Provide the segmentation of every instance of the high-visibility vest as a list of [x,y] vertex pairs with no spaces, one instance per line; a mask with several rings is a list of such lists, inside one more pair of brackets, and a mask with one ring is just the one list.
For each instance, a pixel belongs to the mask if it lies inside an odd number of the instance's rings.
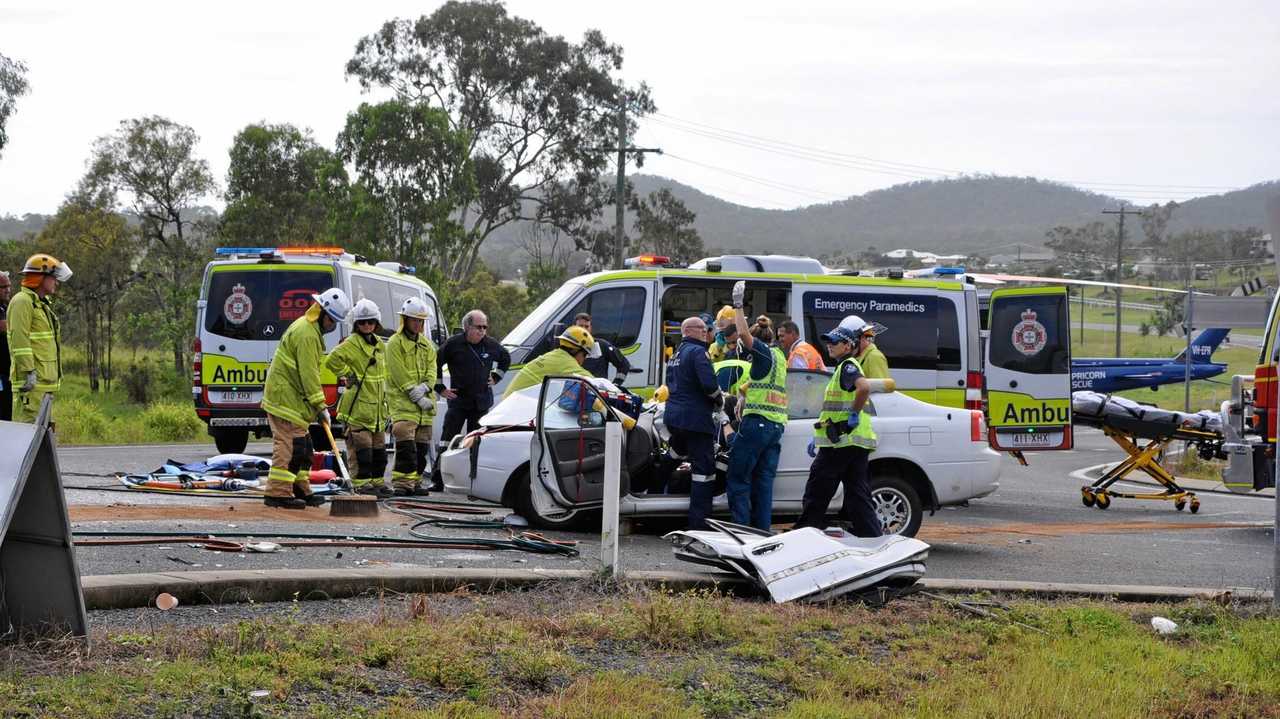
[[840,379],[845,363],[851,363],[861,371],[861,367],[855,359],[847,358],[838,365],[825,390],[823,408],[819,415],[819,421],[815,427],[815,446],[837,448],[849,446],[857,446],[869,450],[874,450],[877,443],[877,437],[871,426],[871,418],[864,408],[859,414],[860,418],[859,424],[853,431],[844,433],[834,442],[828,438],[826,428],[828,424],[842,425],[847,423],[857,391],[845,391],[840,384]]
[[748,378],[743,415],[757,415],[777,424],[785,425],[788,419],[788,406],[786,390],[786,361],[780,350],[776,347],[770,349],[773,362],[769,375],[759,380]]
[[802,340],[797,340],[791,348],[788,363],[797,356],[802,359],[807,369],[816,371],[825,370],[825,365],[819,352],[810,344]]

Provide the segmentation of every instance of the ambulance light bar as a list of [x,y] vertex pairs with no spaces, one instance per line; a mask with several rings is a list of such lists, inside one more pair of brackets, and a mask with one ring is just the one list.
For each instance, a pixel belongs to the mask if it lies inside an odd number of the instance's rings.
[[624,259],[624,267],[632,268],[635,267],[647,267],[666,266],[672,263],[670,258],[666,256],[648,254]]
[[220,247],[215,249],[215,255],[226,256],[250,255],[259,256],[267,254],[296,255],[306,254],[311,255],[341,255],[345,252],[344,248],[329,246],[288,246],[286,247]]

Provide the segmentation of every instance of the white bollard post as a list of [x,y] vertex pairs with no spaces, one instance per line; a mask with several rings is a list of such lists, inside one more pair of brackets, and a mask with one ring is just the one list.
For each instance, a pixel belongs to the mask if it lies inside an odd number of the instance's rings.
[[621,471],[623,428],[621,422],[611,421],[606,424],[605,433],[605,454],[603,500],[601,527],[601,561],[607,575],[614,576],[620,573],[618,567],[619,515],[620,475]]

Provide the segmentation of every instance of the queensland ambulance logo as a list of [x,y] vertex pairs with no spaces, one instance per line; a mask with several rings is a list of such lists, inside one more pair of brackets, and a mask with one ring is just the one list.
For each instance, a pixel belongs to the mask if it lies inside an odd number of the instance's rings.
[[1037,314],[1028,308],[1021,315],[1022,321],[1014,326],[1011,339],[1013,346],[1021,353],[1026,356],[1032,356],[1040,352],[1045,346],[1047,342],[1047,332],[1045,326],[1036,320]]
[[230,324],[238,325],[243,324],[252,316],[253,305],[244,285],[238,284],[232,288],[231,293],[224,303],[224,316]]

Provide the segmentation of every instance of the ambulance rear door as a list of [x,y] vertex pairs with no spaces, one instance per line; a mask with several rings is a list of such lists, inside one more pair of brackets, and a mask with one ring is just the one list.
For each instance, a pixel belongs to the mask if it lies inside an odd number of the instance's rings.
[[1070,348],[1068,295],[1064,287],[996,289],[991,293],[985,375],[989,421],[989,442],[994,449],[1027,451],[1071,449],[1073,444],[1071,426]]

